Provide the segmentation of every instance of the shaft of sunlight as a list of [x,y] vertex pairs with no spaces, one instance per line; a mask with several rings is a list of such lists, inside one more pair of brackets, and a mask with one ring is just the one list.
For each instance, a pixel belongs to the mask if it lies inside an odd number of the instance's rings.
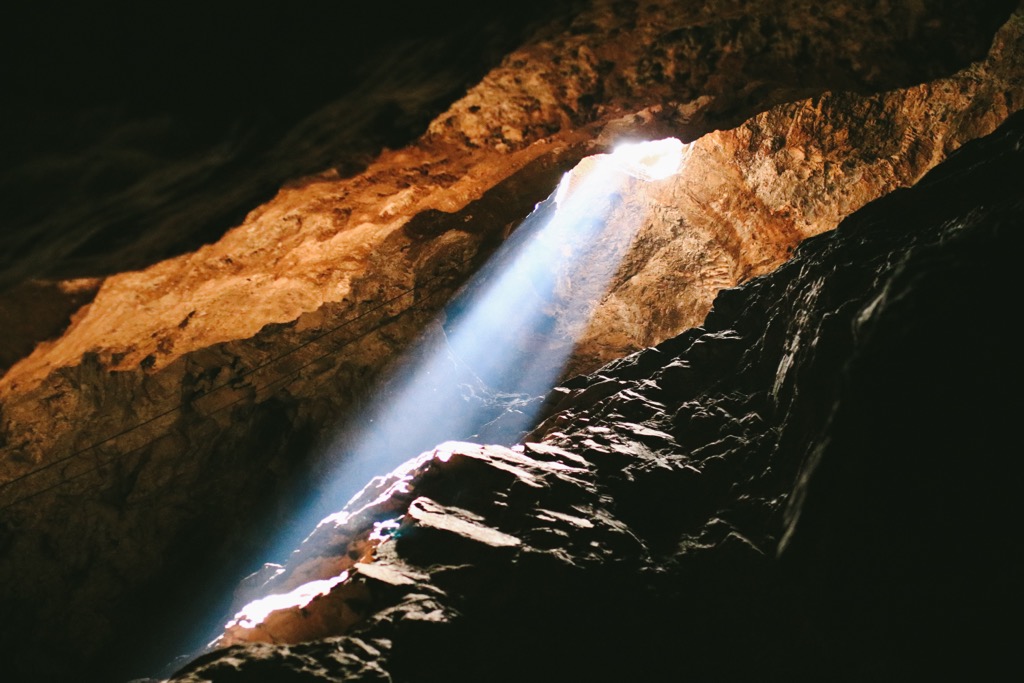
[[400,375],[391,377],[366,413],[337,441],[339,467],[328,486],[320,516],[336,510],[369,479],[386,473],[400,463],[449,439],[514,442],[532,426],[543,397],[555,385],[586,324],[627,252],[644,217],[621,210],[624,191],[637,179],[656,182],[679,172],[689,148],[675,138],[619,145],[612,154],[590,156],[563,176],[556,190],[529,215],[500,249],[448,305],[438,329],[409,354],[416,362],[405,364]]
[[[456,295],[421,340],[373,394],[371,404],[338,433],[329,452],[331,465],[305,509],[294,513],[292,522],[268,551],[276,559],[284,558],[320,520],[337,511],[369,481],[387,474],[397,466],[447,440],[473,440],[512,444],[533,426],[543,397],[552,389],[645,218],[627,199],[639,181],[659,181],[680,172],[689,147],[674,138],[620,145],[613,153],[588,157],[564,176],[553,194],[535,208],[483,268]],[[314,582],[288,595],[264,596],[236,615],[233,624],[254,624],[268,607],[301,603],[334,584]]]

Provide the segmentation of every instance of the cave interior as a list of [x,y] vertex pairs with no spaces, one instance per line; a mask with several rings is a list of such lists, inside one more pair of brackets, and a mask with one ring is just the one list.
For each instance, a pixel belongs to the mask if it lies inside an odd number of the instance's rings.
[[[2,681],[505,681],[536,680],[859,681],[1005,678],[1020,667],[1013,621],[1023,606],[1016,390],[1021,378],[1014,337],[1024,193],[1024,6],[1017,0],[836,0],[549,0],[450,9],[407,0],[356,6],[342,2],[246,3],[197,5],[18,3],[4,14],[0,187],[6,208],[0,242],[0,654]],[[666,148],[622,161],[630,145],[658,139]]]

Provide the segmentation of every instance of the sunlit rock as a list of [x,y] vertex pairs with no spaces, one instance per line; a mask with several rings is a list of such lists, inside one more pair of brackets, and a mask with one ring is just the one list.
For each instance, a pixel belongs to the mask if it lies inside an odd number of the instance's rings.
[[805,242],[786,266],[719,295],[702,326],[567,382],[544,423],[515,449],[453,442],[413,460],[372,489],[400,480],[411,494],[395,532],[374,548],[374,562],[362,565],[370,595],[361,619],[326,637],[280,645],[273,665],[262,647],[217,649],[174,675],[173,682],[229,681],[234,674],[288,676],[304,670],[303,657],[326,662],[325,646],[365,659],[364,642],[387,642],[387,649],[368,659],[395,680],[665,680],[680,676],[706,680],[842,680],[939,678],[949,673],[996,677],[1016,660],[1004,610],[1018,608],[1020,563],[1012,535],[1022,511],[1014,477],[991,476],[1016,467],[1003,445],[1013,432],[1012,406],[978,401],[1016,352],[1013,335],[955,322],[966,305],[987,320],[997,317],[1021,286],[1010,264],[1020,248],[1021,189],[1005,180],[1024,171],[1024,115],[1018,114],[994,136],[970,144],[911,188],[854,212],[835,232]]
[[[307,583],[367,570],[360,581],[398,591],[417,570],[384,562],[406,506],[422,495],[468,524],[522,504],[530,521],[486,524],[523,545],[501,545],[495,556],[553,584],[519,606],[494,597],[485,624],[529,625],[548,603],[596,619],[598,607],[555,601],[582,568],[599,572],[589,595],[618,596],[609,586],[637,582],[613,571],[621,558],[636,558],[654,546],[729,547],[735,575],[770,558],[773,540],[720,511],[721,494],[745,471],[748,445],[771,442],[768,407],[699,400],[702,390],[763,351],[775,401],[816,394],[835,381],[837,370],[807,381],[806,356],[818,357],[812,334],[773,318],[766,339],[787,344],[781,356],[746,346],[749,333],[726,329],[689,330],[741,303],[728,292],[783,265],[801,242],[836,228],[843,218],[899,188],[910,186],[964,143],[991,132],[1022,104],[1021,15],[1005,3],[830,3],[786,0],[754,3],[595,2],[512,53],[407,146],[384,150],[354,176],[329,172],[290,183],[265,205],[239,207],[245,219],[216,242],[149,267],[111,275],[60,336],[39,345],[0,378],[0,601],[6,613],[25,615],[0,630],[13,669],[34,675],[128,668],[122,653],[155,639],[152,614],[179,614],[215,573],[226,586],[269,560],[289,568],[256,577],[237,594],[240,603],[215,618],[221,626],[263,590],[286,594]],[[687,147],[681,172],[652,182],[633,177],[616,201],[600,198],[612,230],[642,217],[628,243],[594,242],[553,289],[549,334],[532,338],[523,355],[556,347],[568,354],[561,378],[605,368],[593,379],[571,381],[551,396],[498,401],[477,383],[443,406],[483,402],[507,445],[524,426],[512,418],[545,403],[544,446],[478,457],[461,452],[444,465],[481,477],[441,492],[409,489],[418,471],[376,482],[349,512],[314,530],[315,542],[298,545],[308,530],[291,516],[332,485],[330,476],[353,444],[331,440],[338,421],[357,421],[381,379],[425,331],[443,340],[450,298],[578,162],[609,154],[622,142],[669,138]],[[403,619],[442,630],[456,610],[436,592],[487,584],[459,565],[447,565],[430,578],[436,590],[407,591],[378,611],[351,608],[366,628]],[[615,271],[587,321],[565,295],[609,266]],[[611,604],[621,623],[662,614],[653,603]],[[796,311],[810,308],[828,290],[823,281],[782,300]],[[784,500],[751,496],[748,515],[778,517]],[[658,536],[663,512],[687,525],[685,534]],[[710,564],[697,582],[728,583]],[[589,470],[622,474],[598,484]],[[268,551],[279,533],[295,543]],[[608,370],[604,363],[649,347]],[[650,483],[652,493],[630,489],[631,481]],[[680,490],[699,510],[677,506]],[[188,618],[189,639],[205,629]],[[582,471],[539,467],[528,459]]]

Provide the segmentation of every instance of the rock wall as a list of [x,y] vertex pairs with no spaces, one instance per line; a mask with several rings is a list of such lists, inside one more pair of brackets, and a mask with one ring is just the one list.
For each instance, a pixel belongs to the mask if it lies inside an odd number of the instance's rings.
[[425,328],[461,283],[579,160],[626,138],[674,135],[694,143],[686,175],[648,188],[647,220],[567,372],[591,371],[615,357],[672,337],[702,320],[718,291],[769,271],[785,260],[802,239],[834,228],[845,215],[897,187],[913,183],[961,143],[990,131],[1022,102],[1020,39],[1024,19],[1007,4],[982,13],[968,3],[829,5],[792,0],[757,4],[592,3],[568,27],[517,49],[408,147],[385,151],[355,177],[326,173],[293,182],[216,243],[138,271],[110,276],[59,337],[42,343],[0,378],[0,501],[3,512],[0,599],[7,612],[27,615],[0,633],[17,671],[64,678],[71,670],[126,671],[125,651],[143,650],[151,636],[136,627],[149,614],[170,612],[218,569],[237,577],[267,529],[285,522],[288,510],[318,477],[315,446],[329,427],[365,400],[374,379]]
[[1021,290],[1011,264],[1021,244],[1024,196],[1016,180],[1024,171],[1024,116],[1018,114],[993,136],[969,144],[911,189],[894,193],[851,215],[833,232],[805,241],[782,268],[718,295],[703,325],[571,381],[557,392],[547,420],[515,448],[446,442],[368,487],[341,512],[325,520],[261,590],[283,594],[311,581],[338,577],[336,584],[294,606],[230,625],[216,648],[171,678],[190,683],[293,676],[312,681],[636,680],[690,677],[700,680],[901,680],[938,677],[997,677],[1015,664],[1015,647],[1004,617],[1020,608],[1021,545],[1014,531],[1021,516],[1010,404],[995,398],[1013,364],[1012,333],[992,326]]
[[214,7],[179,6],[156,17],[147,8],[124,2],[55,8],[27,2],[10,7],[0,33],[0,56],[8,103],[0,130],[0,192],[9,202],[0,239],[0,293],[28,278],[96,277],[141,268],[216,241],[254,207],[272,198],[284,183],[332,168],[344,177],[359,173],[385,148],[401,148],[422,134],[428,124],[526,38],[565,27],[575,0],[523,0],[515,6],[474,6],[441,18],[435,8],[414,0],[346,6],[327,0],[312,0],[297,8],[273,1],[256,6],[241,0],[223,0]]

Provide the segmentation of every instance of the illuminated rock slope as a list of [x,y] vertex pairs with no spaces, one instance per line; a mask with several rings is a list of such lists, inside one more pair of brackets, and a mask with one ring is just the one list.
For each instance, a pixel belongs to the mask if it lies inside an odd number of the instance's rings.
[[570,365],[570,372],[590,372],[612,359],[672,337],[701,322],[719,290],[767,273],[784,261],[802,239],[833,229],[844,216],[896,188],[912,184],[962,143],[991,131],[1024,101],[1021,37],[1024,16],[1005,2],[982,14],[974,3],[890,6],[782,0],[759,3],[596,3],[583,9],[566,31],[550,31],[513,53],[407,147],[383,151],[362,173],[344,179],[333,172],[294,181],[217,242],[141,270],[108,276],[59,337],[41,341],[0,379],[0,605],[22,618],[4,623],[0,638],[16,672],[61,677],[75,670],[127,672],[127,661],[146,645],[166,657],[164,645],[150,642],[163,625],[137,628],[155,614],[171,614],[209,580],[235,578],[251,566],[268,530],[280,527],[320,474],[317,445],[333,425],[366,399],[372,380],[425,328],[460,284],[580,159],[628,138],[675,136],[694,143],[686,174],[658,186],[641,232]]
[[967,146],[912,188],[877,201],[845,220],[836,231],[804,242],[789,262],[769,275],[720,293],[703,325],[571,381],[556,393],[548,419],[520,446],[509,448],[450,442],[369,487],[340,514],[325,521],[263,590],[284,594],[307,582],[341,576],[337,584],[291,608],[233,623],[216,649],[173,678],[179,682],[254,680],[366,681],[763,680],[918,680],[935,677],[995,677],[1015,664],[1015,646],[1002,618],[1021,609],[1021,547],[1011,404],[993,398],[999,384],[1019,382],[1010,330],[995,326],[1021,290],[1013,266],[1024,222],[1024,116],[1017,115],[995,135]]

